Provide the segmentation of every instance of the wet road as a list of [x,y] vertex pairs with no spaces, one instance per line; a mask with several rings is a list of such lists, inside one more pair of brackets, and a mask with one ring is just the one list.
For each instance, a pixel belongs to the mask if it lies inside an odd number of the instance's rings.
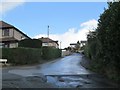
[[42,66],[40,70],[40,72],[44,74],[45,75],[72,75],[87,74],[91,74],[91,72],[87,70],[83,67],[80,65],[80,62],[82,58],[82,55],[78,54],[76,54],[74,53],[73,55],[69,56],[67,56],[57,61],[55,61],[42,65]]
[[81,67],[80,63],[82,59],[82,55],[81,54],[77,54],[75,53],[69,56],[67,56],[63,58],[53,61],[40,65],[27,67],[20,67],[15,69],[9,70],[9,74],[10,73],[23,76],[23,77],[34,76],[38,75],[38,77],[41,73],[45,75],[47,79],[47,82],[52,84],[56,86],[57,87],[64,88],[62,87],[67,88],[65,87],[74,88],[112,88],[117,86],[115,85],[104,78],[104,77],[89,71],[90,70],[86,70],[82,65]]

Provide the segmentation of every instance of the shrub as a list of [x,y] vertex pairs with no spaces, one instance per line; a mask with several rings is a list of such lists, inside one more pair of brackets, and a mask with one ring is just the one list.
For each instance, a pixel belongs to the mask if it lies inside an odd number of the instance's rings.
[[42,47],[42,55],[43,59],[54,59],[60,57],[61,57],[61,50],[53,47]]
[[8,59],[8,63],[11,63],[15,65],[24,64],[29,64],[38,63],[41,59],[41,49],[37,49],[27,48],[3,48],[2,51],[2,58],[4,58]]
[[33,48],[41,48],[42,44],[42,41],[37,39],[23,39],[25,40],[21,40],[18,44],[18,47],[22,47]]
[[42,47],[44,48],[39,49],[41,48],[38,49],[34,48],[2,48],[1,52],[2,50],[2,58],[7,59],[8,59],[8,63],[10,63],[14,65],[19,65],[28,64],[39,63],[41,59],[49,60],[51,59],[55,59],[61,57],[61,51],[62,50],[51,47]]
[[94,32],[88,34],[87,47],[85,49],[85,54],[90,58],[92,62],[92,66],[95,70],[100,72],[113,80],[120,82],[120,50],[120,18],[120,2],[116,3],[117,2],[109,2],[108,5],[108,9],[104,9],[106,10],[100,15],[100,19],[98,21],[98,27],[96,29],[96,34],[92,33]]

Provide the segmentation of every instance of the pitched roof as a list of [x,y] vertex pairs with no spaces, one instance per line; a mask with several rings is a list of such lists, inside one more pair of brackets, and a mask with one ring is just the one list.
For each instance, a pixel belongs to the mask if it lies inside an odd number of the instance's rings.
[[88,41],[81,41],[81,43],[86,43]]
[[70,45],[77,45],[77,43],[70,43]]
[[46,38],[42,37],[38,39],[41,40],[43,43],[54,42],[58,44],[58,41],[55,41],[49,38],[45,37]]
[[28,38],[31,38],[29,37],[21,31],[12,25],[9,24],[3,21],[0,21],[0,29],[11,28],[13,28]]
[[3,21],[0,21],[0,28],[6,28],[15,27]]

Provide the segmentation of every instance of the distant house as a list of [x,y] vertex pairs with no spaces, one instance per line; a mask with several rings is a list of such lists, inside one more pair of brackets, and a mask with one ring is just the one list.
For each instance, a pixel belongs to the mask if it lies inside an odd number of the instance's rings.
[[71,50],[72,52],[76,52],[76,49],[77,43],[70,43]]
[[58,41],[55,41],[49,38],[46,38],[42,37],[38,39],[42,41],[42,46],[47,46],[52,47],[59,48],[59,46]]
[[87,44],[85,43],[88,41],[81,41],[81,45],[83,46]]
[[78,44],[76,43],[70,43],[71,48],[76,48],[74,47]]
[[15,27],[3,21],[0,21],[0,48],[4,47],[7,48],[13,48],[18,47],[18,41],[25,39],[29,39],[31,37],[29,37],[25,34]]

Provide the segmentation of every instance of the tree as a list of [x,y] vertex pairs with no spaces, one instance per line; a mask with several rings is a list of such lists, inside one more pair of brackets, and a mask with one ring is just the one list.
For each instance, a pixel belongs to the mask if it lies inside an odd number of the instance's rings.
[[108,77],[120,82],[120,1],[118,2],[109,2],[108,5],[108,9],[104,9],[106,10],[100,15],[100,19],[98,21],[98,26],[96,30],[96,34],[92,32],[89,33],[87,39],[88,37],[86,48],[88,48],[84,51],[88,52],[88,56],[92,59],[93,66],[96,70],[101,72],[107,75]]

